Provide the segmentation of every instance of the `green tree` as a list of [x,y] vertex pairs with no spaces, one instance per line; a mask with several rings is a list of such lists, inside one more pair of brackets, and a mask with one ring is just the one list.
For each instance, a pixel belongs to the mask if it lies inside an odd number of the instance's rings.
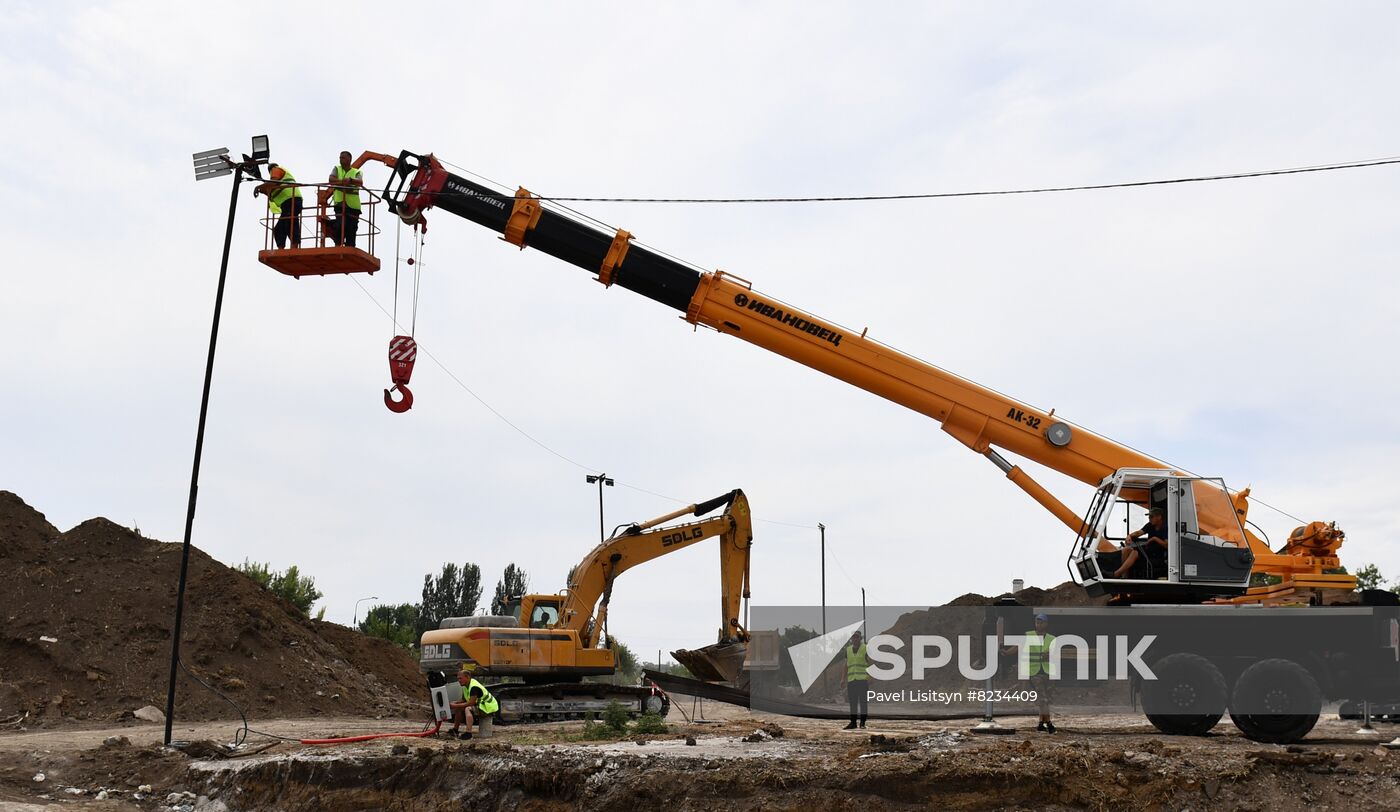
[[297,565],[292,565],[286,570],[273,576],[270,587],[271,591],[295,605],[303,615],[309,615],[312,605],[324,595],[315,585],[313,577],[300,575]]
[[491,605],[491,613],[495,615],[502,615],[507,614],[507,605],[511,598],[526,594],[528,587],[528,574],[522,569],[517,567],[513,562],[505,567],[501,580],[497,583]]
[[293,565],[284,571],[273,571],[269,563],[253,562],[246,559],[244,563],[238,566],[237,570],[247,576],[261,587],[290,602],[305,616],[309,617],[311,608],[324,594],[315,587],[314,577],[301,575],[297,566]]
[[406,603],[397,605],[377,605],[372,607],[359,625],[359,630],[367,635],[385,639],[412,650],[418,642],[419,605]]
[[436,628],[444,618],[470,616],[476,613],[482,593],[480,568],[475,564],[469,563],[459,566],[448,562],[436,578],[430,574],[425,575],[416,629],[417,634]]
[[1384,588],[1384,578],[1378,567],[1374,564],[1367,564],[1362,566],[1356,571],[1355,576],[1357,580],[1356,590],[1373,589],[1380,589]]

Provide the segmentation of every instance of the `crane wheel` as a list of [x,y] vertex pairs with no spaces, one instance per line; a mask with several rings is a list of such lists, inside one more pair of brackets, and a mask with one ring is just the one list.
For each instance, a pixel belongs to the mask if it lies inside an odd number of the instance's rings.
[[1212,729],[1224,715],[1227,699],[1227,687],[1223,676],[1218,667],[1201,655],[1179,652],[1165,656],[1153,664],[1151,669],[1158,679],[1144,682],[1143,693],[1143,706],[1148,720],[1159,730],[1170,735],[1203,735]]
[[1263,743],[1286,744],[1301,740],[1311,731],[1320,716],[1322,704],[1321,691],[1316,680],[1308,670],[1294,661],[1283,659],[1265,659],[1252,664],[1240,676],[1233,691],[1231,703],[1231,719],[1247,738]]

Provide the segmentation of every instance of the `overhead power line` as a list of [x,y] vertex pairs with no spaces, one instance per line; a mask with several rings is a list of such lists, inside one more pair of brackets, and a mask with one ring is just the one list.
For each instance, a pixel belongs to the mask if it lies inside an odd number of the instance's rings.
[[1163,179],[1112,183],[1012,189],[898,194],[803,197],[701,198],[615,197],[597,197],[540,195],[539,199],[556,202],[680,203],[699,204],[772,203],[800,203],[913,200],[989,196],[1020,195],[1142,187],[1230,180],[1321,172],[1400,164],[1400,156],[1310,166]]

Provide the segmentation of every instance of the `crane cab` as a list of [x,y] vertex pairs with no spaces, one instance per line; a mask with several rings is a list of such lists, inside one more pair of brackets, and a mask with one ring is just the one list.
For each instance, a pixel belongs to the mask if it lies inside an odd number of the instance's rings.
[[[1228,490],[1221,479],[1184,476],[1170,470],[1124,468],[1104,479],[1098,488],[1069,560],[1071,572],[1091,595],[1126,594],[1149,600],[1198,601],[1244,593],[1249,588],[1254,557]],[[1128,536],[1139,529],[1165,533],[1166,546],[1148,540],[1147,532],[1129,542]],[[1161,511],[1165,526],[1158,531],[1148,517],[1152,511]],[[1131,557],[1135,559],[1121,577],[1115,575]]]

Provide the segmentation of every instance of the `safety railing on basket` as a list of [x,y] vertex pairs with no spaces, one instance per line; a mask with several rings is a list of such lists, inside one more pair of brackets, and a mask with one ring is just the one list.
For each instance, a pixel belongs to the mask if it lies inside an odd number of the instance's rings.
[[[353,187],[341,187],[328,183],[310,184],[309,183],[277,184],[282,188],[291,187],[297,191],[275,211],[270,208],[260,220],[264,233],[264,250],[279,250],[334,247],[357,248],[371,255],[375,255],[375,239],[380,232],[375,217],[381,198],[367,187],[356,190],[361,205],[358,211],[332,201],[336,193],[343,191],[348,195]],[[314,205],[307,205],[308,197],[314,197]]]

